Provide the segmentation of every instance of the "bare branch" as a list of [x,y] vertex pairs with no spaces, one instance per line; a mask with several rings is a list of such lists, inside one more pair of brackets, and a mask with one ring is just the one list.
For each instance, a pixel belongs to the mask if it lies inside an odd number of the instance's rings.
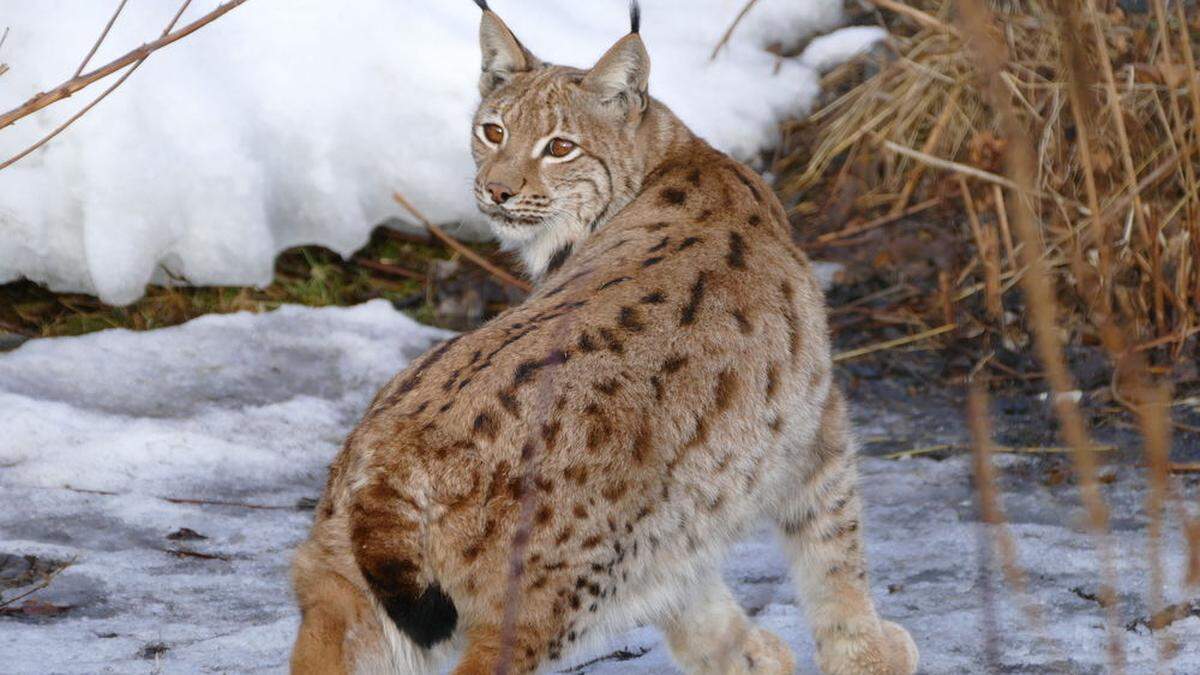
[[743,7],[714,48],[710,56],[710,61],[715,60],[720,50],[727,44],[736,28],[757,2],[759,0],[749,0]]
[[126,67],[144,60],[150,54],[196,31],[245,2],[247,0],[229,0],[205,15],[174,32],[167,32],[157,40],[147,43],[92,71],[66,81],[47,92],[39,93],[24,103],[0,116],[0,129],[4,129],[20,119],[72,95],[93,83]]
[[127,0],[121,0],[119,4],[107,23],[99,36],[74,73],[73,77],[78,77],[83,71],[107,36],[119,15],[126,4]]
[[[115,82],[92,101],[61,124],[48,134],[21,152],[0,164],[0,170],[7,168],[36,150],[55,137],[94,107],[129,78],[148,57],[149,53],[139,59]],[[192,0],[184,0],[179,9],[163,31],[162,36],[167,36],[190,4]],[[240,3],[246,0],[236,0]]]
[[477,253],[446,233],[440,228],[432,223],[402,195],[398,192],[393,192],[393,199],[413,216],[432,234],[451,248],[491,274],[501,281],[507,284],[526,292],[530,291],[532,287],[529,283],[515,277],[485,259]]

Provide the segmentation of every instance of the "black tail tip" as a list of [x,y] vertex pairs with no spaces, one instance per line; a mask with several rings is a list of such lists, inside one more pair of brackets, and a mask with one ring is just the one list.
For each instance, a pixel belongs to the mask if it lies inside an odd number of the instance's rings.
[[487,0],[474,0],[476,5],[483,11],[488,11],[489,9],[487,4]]
[[439,643],[451,638],[456,627],[458,616],[457,610],[449,596],[435,583],[425,589],[415,597],[402,594],[396,595],[382,595],[379,588],[373,589],[381,604],[398,629],[423,649],[428,649]]
[[640,33],[640,6],[637,0],[631,0],[630,5],[630,15],[631,33],[636,34]]

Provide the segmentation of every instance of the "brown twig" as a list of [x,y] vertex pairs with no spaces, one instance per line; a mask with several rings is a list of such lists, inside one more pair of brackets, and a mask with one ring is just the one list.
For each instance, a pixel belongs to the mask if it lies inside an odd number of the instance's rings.
[[230,561],[230,556],[222,554],[215,554],[205,553],[188,549],[178,548],[173,549],[165,548],[159,548],[158,551],[182,558],[194,558],[208,560]]
[[[931,156],[936,150],[943,134],[956,110],[957,102],[962,90],[957,86],[947,98],[945,104],[920,151]],[[925,164],[919,162],[913,170],[905,183],[900,195],[891,209],[892,213],[897,213],[904,210],[924,173]]]
[[387,274],[415,280],[425,280],[425,275],[405,268],[376,261],[361,257],[354,257],[353,262],[360,266]]
[[941,203],[942,199],[937,196],[912,206],[897,213],[893,212],[859,225],[852,225],[837,231],[823,234],[819,236],[810,244],[806,244],[805,247],[819,247],[828,246],[832,242],[861,234],[895,222],[902,219],[929,209]]
[[1023,612],[1043,643],[1058,651],[1057,644],[1047,636],[1040,607],[1028,596],[1028,575],[1020,565],[1016,543],[1009,528],[1000,499],[991,458],[993,453],[1002,449],[994,445],[991,432],[986,388],[976,382],[969,390],[967,416],[972,438],[974,486],[978,500],[982,522],[988,526],[987,533],[991,535],[993,545],[998,551],[1006,583],[1018,594]]
[[833,356],[833,362],[841,362],[850,360],[879,351],[895,348],[941,335],[957,328],[957,324],[949,324],[911,335],[870,345],[863,347],[838,353]]
[[393,199],[414,217],[432,234],[451,248],[501,281],[525,292],[531,292],[532,285],[513,276],[484,258],[474,251],[446,233],[440,228],[432,223],[403,196],[398,192],[393,192]]
[[[216,506],[242,508],[256,510],[295,510],[295,505],[268,505],[238,502],[189,498],[168,497],[153,495],[145,495],[154,499],[180,505],[193,505]],[[132,493],[126,493],[73,487],[68,485],[61,488],[68,491],[83,494],[106,496],[124,496]]]
[[0,599],[0,608],[4,608],[41,590],[47,588],[54,579],[63,571],[77,562],[77,557],[64,562],[60,567],[45,573],[42,580],[38,582],[34,587],[11,598],[5,599]]
[[116,20],[122,11],[128,0],[120,0],[119,4],[103,29],[99,36],[74,73],[72,77],[79,77],[98,49],[109,33]]
[[1005,50],[992,33],[994,21],[983,0],[958,0],[959,20],[975,59],[984,96],[995,112],[1007,142],[1005,153],[1006,170],[1017,189],[1010,208],[1012,223],[1022,244],[1022,256],[1029,271],[1021,279],[1028,302],[1036,352],[1046,371],[1056,414],[1062,423],[1065,439],[1075,450],[1072,455],[1080,483],[1080,493],[1088,515],[1090,529],[1099,542],[1102,582],[1101,594],[1106,604],[1109,664],[1112,671],[1121,672],[1124,666],[1124,650],[1115,591],[1116,578],[1111,547],[1108,509],[1099,488],[1094,454],[1088,450],[1092,445],[1083,417],[1074,401],[1064,393],[1076,389],[1066,365],[1057,325],[1057,303],[1046,264],[1038,217],[1029,201],[1020,195],[1034,193],[1034,153],[1027,131],[1018,118],[1009,94],[999,81],[1008,59]]
[[42,109],[79,91],[95,82],[132,64],[142,61],[152,53],[187,36],[247,1],[245,0],[229,0],[205,15],[174,32],[167,33],[158,39],[134,49],[101,67],[66,81],[46,92],[39,93],[17,107],[0,115],[0,129],[4,129],[18,120]]
[[961,36],[959,30],[955,27],[945,23],[928,14],[903,3],[892,0],[868,0],[873,4],[881,8],[886,9],[911,19],[922,26],[957,36]]
[[736,28],[757,2],[759,0],[748,0],[730,25],[714,48],[710,56],[710,61],[714,61],[720,50],[727,44]]
[[985,294],[985,306],[990,317],[999,322],[1003,322],[1003,308],[1001,294],[1001,268],[999,254],[998,239],[995,232],[992,228],[985,229],[981,224],[965,178],[959,174],[955,176],[973,235],[975,239],[984,274]]

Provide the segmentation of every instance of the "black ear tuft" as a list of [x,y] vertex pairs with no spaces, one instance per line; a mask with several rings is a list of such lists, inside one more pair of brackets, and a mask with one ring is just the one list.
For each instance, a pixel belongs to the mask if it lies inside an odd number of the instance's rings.
[[487,0],[474,0],[477,5],[480,9],[488,12],[489,8],[487,4]]
[[640,8],[638,0],[631,0],[630,7],[630,13],[631,33],[637,34],[640,30]]

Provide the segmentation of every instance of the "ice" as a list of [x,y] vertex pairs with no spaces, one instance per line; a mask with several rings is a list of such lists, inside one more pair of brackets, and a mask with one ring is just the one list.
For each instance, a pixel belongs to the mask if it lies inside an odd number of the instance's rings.
[[[108,331],[77,338],[36,340],[0,357],[0,591],[5,600],[33,586],[9,588],[33,555],[39,566],[75,561],[29,599],[28,614],[0,613],[0,670],[7,673],[283,672],[298,619],[287,581],[287,561],[311,522],[311,500],[320,494],[328,463],[378,387],[405,363],[448,333],[416,324],[381,300],[351,309],[285,307],[271,314],[207,316],[175,328],[143,333]],[[873,591],[883,614],[908,626],[922,650],[923,674],[988,672],[983,650],[983,587],[969,457],[957,456],[942,461],[862,459],[862,490],[869,510],[865,525]],[[994,585],[1000,672],[1102,672],[1105,659],[1103,615],[1094,597],[1099,584],[1094,540],[1086,533],[1076,490],[1068,485],[1047,487],[1030,478],[1036,458],[1000,455],[996,459],[1013,532],[1047,638],[1037,638],[1015,596],[1001,586],[999,570],[988,568]],[[1143,471],[1121,465],[1104,491],[1112,509],[1122,628],[1131,673],[1153,673],[1155,641],[1144,625],[1147,582]],[[757,623],[776,631],[796,649],[801,672],[813,672],[812,644],[782,557],[769,531],[757,531],[732,551],[725,574]],[[578,655],[555,670],[609,675],[675,672],[656,629],[643,627],[618,636],[602,650]],[[1179,647],[1165,672],[1200,672],[1200,618],[1194,614],[1161,631]],[[1169,523],[1164,552],[1168,602],[1179,602],[1183,552],[1177,524]],[[854,411],[864,437],[888,434],[890,422],[878,412],[857,404]],[[169,539],[186,527],[205,539]]]
[[[24,276],[61,291],[93,292],[108,303],[123,304],[138,299],[148,281],[180,276],[195,284],[266,284],[272,276],[274,254],[290,246],[319,243],[346,256],[364,244],[372,226],[397,211],[389,196],[397,188],[436,222],[464,222],[459,234],[479,234],[481,225],[470,195],[469,120],[478,96],[478,9],[469,0],[358,0],[350,4],[315,0],[254,0],[152,57],[116,92],[41,151],[0,173],[0,283]],[[841,0],[764,0],[756,4],[714,62],[708,55],[744,4],[743,0],[645,2],[642,31],[652,58],[651,92],[673,107],[700,135],[742,159],[752,159],[775,140],[780,119],[805,112],[818,92],[818,71],[879,37],[859,28],[833,34],[838,49],[823,47],[813,63],[806,57],[778,59],[763,47],[831,29],[841,20]],[[0,57],[12,69],[0,78],[0,109],[8,109],[70,76],[116,4],[91,0],[7,1],[2,22],[12,28]],[[524,2],[497,0],[492,4],[536,54],[551,61],[588,66],[629,29],[625,0]],[[177,3],[130,2],[91,64],[98,65],[158,35],[177,7]],[[88,90],[0,132],[0,157],[7,158],[39,138],[95,95]],[[214,7],[218,0],[194,1],[185,22]]]

